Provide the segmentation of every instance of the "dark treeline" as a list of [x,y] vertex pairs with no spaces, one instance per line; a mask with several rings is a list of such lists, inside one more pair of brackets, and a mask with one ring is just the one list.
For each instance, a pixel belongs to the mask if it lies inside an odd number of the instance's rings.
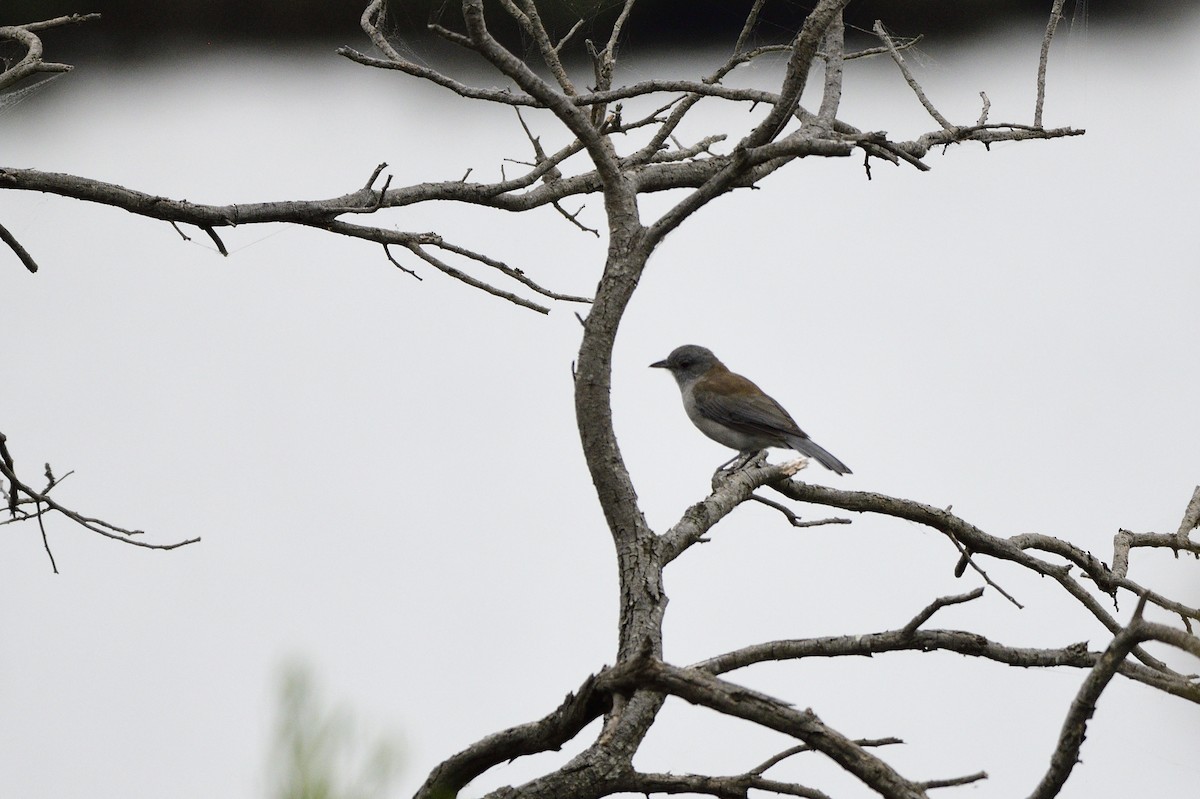
[[[136,55],[180,44],[212,45],[316,39],[352,44],[362,42],[357,22],[367,0],[90,0],[0,0],[0,25],[28,22],[77,12],[100,12],[104,20],[74,31],[55,32],[59,47],[103,49],[113,55]],[[846,12],[848,24],[869,29],[875,19],[882,19],[891,30],[901,35],[967,35],[1005,24],[1045,20],[1051,0],[855,0]],[[638,48],[660,43],[676,46],[724,41],[736,33],[751,2],[747,0],[643,0],[635,8],[631,33]],[[539,6],[554,31],[564,33],[580,18],[587,20],[584,30],[603,32],[621,7],[621,0],[548,0]],[[462,29],[455,0],[391,0],[389,11],[397,34],[419,35],[431,18],[452,29]],[[1097,15],[1107,23],[1143,14],[1163,18],[1200,5],[1200,0],[1110,0],[1085,6],[1095,25]],[[763,10],[758,40],[784,40],[813,5],[795,0],[769,0]],[[511,44],[521,45],[513,26],[504,24],[498,2],[493,4],[496,31]],[[1068,21],[1075,13],[1076,0],[1068,0],[1065,10]]]

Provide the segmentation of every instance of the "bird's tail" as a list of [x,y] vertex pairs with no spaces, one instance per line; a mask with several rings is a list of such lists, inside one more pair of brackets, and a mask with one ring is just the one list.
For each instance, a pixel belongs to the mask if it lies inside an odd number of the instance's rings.
[[851,474],[851,470],[836,457],[807,437],[789,436],[788,441],[791,448],[816,460],[826,468],[840,475]]

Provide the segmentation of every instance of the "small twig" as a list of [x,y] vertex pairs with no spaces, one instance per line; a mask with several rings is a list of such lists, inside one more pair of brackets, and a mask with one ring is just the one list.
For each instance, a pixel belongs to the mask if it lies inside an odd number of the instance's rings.
[[885,159],[894,164],[902,160],[921,171],[930,171],[931,168],[917,157],[909,153],[902,147],[887,139],[886,133],[879,131],[873,131],[859,134],[852,139],[856,145],[862,148],[867,155]]
[[445,40],[462,47],[473,50],[475,49],[474,45],[469,37],[446,28],[436,23],[431,22],[426,26],[429,30]]
[[[550,160],[541,146],[540,139],[532,134],[521,113],[520,108],[513,107],[522,128],[534,151],[535,161],[531,166],[537,168]],[[542,176],[543,182],[549,183],[562,178],[562,172],[558,168],[556,162],[551,162],[549,168],[545,170]]]
[[8,478],[10,482],[9,499],[8,504],[10,512],[15,515],[17,510],[18,502],[18,481],[15,474],[15,463],[7,446],[5,433],[0,432],[0,475]]
[[[801,744],[787,749],[772,757],[750,770],[747,774],[760,775],[770,768],[787,758],[802,753],[814,751],[811,746]],[[894,737],[875,739],[859,739],[852,742],[863,748],[902,744],[906,743],[902,739]]]
[[383,248],[386,256],[391,263],[399,269],[420,281],[424,280],[421,276],[413,270],[403,266],[394,258],[390,252],[388,243],[383,243]]
[[10,247],[29,272],[34,273],[38,271],[38,264],[6,227],[0,224],[0,240]]
[[388,165],[386,162],[382,162],[376,166],[365,185],[363,188],[369,191],[382,172]]
[[553,201],[552,205],[562,216],[582,231],[592,233],[596,238],[600,238],[600,234],[597,229],[591,228],[578,221],[577,217],[586,207],[585,205],[581,206],[578,211],[572,214],[565,210],[558,201]]
[[932,780],[917,783],[919,787],[925,790],[936,788],[960,786],[987,779],[988,775],[987,772],[981,771],[973,774],[955,778]]
[[73,474],[76,473],[71,469],[60,477],[55,477],[51,471],[50,464],[46,463],[44,475],[47,479],[47,484],[41,493],[46,494]]
[[1187,506],[1179,527],[1176,533],[1176,538],[1183,544],[1190,541],[1190,532],[1200,526],[1200,486],[1196,486],[1193,494]]
[[62,16],[48,20],[18,26],[30,31],[38,31],[45,30],[50,28],[72,24],[80,24],[101,19],[101,13],[87,13],[83,14],[75,13],[70,15]]
[[808,521],[804,521],[790,509],[783,505],[752,493],[748,498],[770,507],[782,513],[792,526],[798,528],[834,524],[852,524],[852,519],[836,517]]
[[933,106],[909,69],[904,59],[880,21],[876,20],[873,29],[874,33],[883,41],[890,55],[901,71],[904,78],[928,113],[947,131],[953,132],[957,129]]
[[380,210],[383,206],[389,188],[393,179],[393,176],[389,174],[385,179],[384,183],[377,193],[377,197],[374,206],[374,210]]
[[990,111],[991,103],[986,92],[982,91],[979,94],[982,101],[982,108],[981,113],[977,121],[976,126],[981,128],[987,124],[987,119]]
[[[605,56],[610,65],[615,62],[615,54],[617,43],[624,26],[630,15],[636,0],[626,0],[619,15],[613,26],[609,39],[605,47]],[[610,87],[606,85],[600,88],[606,89]]]
[[503,262],[485,255],[445,241],[439,240],[432,245],[486,265],[521,283],[541,295],[551,299],[570,302],[591,303],[591,298],[558,293],[545,288],[526,276],[522,270],[510,266]]
[[[450,78],[435,70],[418,65],[402,57],[388,46],[390,51],[386,59],[366,55],[346,46],[341,47],[337,50],[337,54],[369,67],[400,71],[417,78],[425,80],[448,89],[461,96],[470,99],[477,99],[509,105],[520,105],[534,107],[542,107],[540,102],[526,94],[515,94],[508,89],[472,87]],[[465,46],[470,47],[470,39],[435,25],[429,25],[430,30]]]
[[[142,534],[141,530],[128,530],[100,519],[85,516],[59,503],[48,495],[48,491],[38,492],[18,479],[15,472],[15,462],[7,448],[5,435],[0,432],[0,475],[9,480],[11,487],[9,494],[9,508],[14,518],[8,521],[21,521],[35,517],[42,531],[43,541],[56,572],[56,565],[50,552],[43,520],[43,504],[50,510],[60,513],[86,529],[104,536],[143,548],[168,550],[200,541],[198,537],[171,544],[152,544],[134,540],[133,536]],[[35,515],[23,514],[18,518],[19,493],[24,493],[29,499],[24,501],[34,503]],[[52,475],[47,465],[47,475]]]
[[562,39],[553,47],[552,52],[558,55],[562,49],[566,44],[581,27],[584,23],[584,19],[581,18],[577,21]]
[[172,220],[168,220],[170,224],[173,228],[181,237],[184,241],[189,242],[193,240],[186,234],[176,221]]
[[200,227],[210,238],[215,244],[220,254],[228,258],[229,254],[224,244],[214,229],[211,225],[204,225]]
[[559,56],[559,50],[550,42],[549,34],[542,21],[536,3],[531,0],[520,0],[520,7],[512,0],[500,0],[501,5],[536,44],[545,64],[566,95],[575,95],[577,91],[568,76]]
[[742,55],[747,41],[753,30],[756,24],[758,16],[766,0],[754,0],[752,7],[749,11],[741,31],[735,43],[732,56],[736,57]]
[[1042,124],[1048,56],[1050,45],[1058,24],[1063,16],[1062,11],[1066,0],[1054,0],[1041,47],[1039,62],[1037,82],[1037,93],[1033,123],[1034,128],[1041,128]]
[[927,606],[901,629],[902,635],[911,635],[935,614],[940,609],[947,606],[968,602],[977,599],[983,595],[984,587],[979,587],[968,593],[939,597]]
[[35,501],[36,516],[40,531],[44,547],[51,564],[53,573],[58,575],[58,571],[55,559],[49,545],[47,533],[44,525],[41,507],[41,502]]
[[476,279],[453,267],[429,253],[418,242],[410,242],[404,245],[415,255],[449,276],[492,295],[542,314],[548,314],[550,309],[544,306]]
[[[844,60],[852,60],[877,56],[891,53],[887,46],[882,46],[850,52],[844,55]],[[923,33],[909,39],[903,39],[893,44],[896,50],[901,51],[913,48],[924,38]]]
[[62,73],[71,71],[73,67],[67,64],[46,62],[42,60],[43,48],[41,40],[34,32],[66,24],[77,24],[99,19],[100,14],[75,14],[43,21],[14,26],[0,26],[0,38],[14,41],[25,50],[25,55],[15,63],[7,65],[5,69],[0,70],[0,90],[15,85],[35,74],[46,73]]
[[727,140],[727,134],[717,134],[705,137],[689,147],[684,147],[675,136],[669,137],[675,146],[674,150],[663,150],[653,155],[647,160],[651,163],[673,163],[692,159],[701,154],[711,155],[711,145]]
[[1024,609],[1023,605],[994,581],[990,577],[975,561],[970,550],[959,542],[956,536],[949,535],[950,540],[960,552],[960,559],[956,565],[954,572],[955,577],[961,577],[968,565],[984,579],[985,583],[991,586],[1004,597],[1019,609]]

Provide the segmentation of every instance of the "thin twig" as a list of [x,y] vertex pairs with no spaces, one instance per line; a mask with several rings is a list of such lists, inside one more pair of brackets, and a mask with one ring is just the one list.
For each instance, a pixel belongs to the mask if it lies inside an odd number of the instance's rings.
[[536,43],[546,65],[565,94],[570,95],[577,94],[577,90],[568,76],[559,56],[559,48],[552,43],[538,11],[536,3],[531,0],[520,0],[520,9],[513,0],[501,0],[501,4]]
[[980,95],[982,102],[982,106],[981,113],[976,123],[976,127],[986,126],[991,104],[990,100],[986,92],[982,91],[981,90]]
[[420,281],[424,280],[418,273],[402,265],[394,258],[389,249],[390,244],[384,242],[382,245],[385,255],[392,264],[403,272],[408,274]]
[[556,54],[559,54],[565,45],[584,24],[584,19],[581,17],[554,47],[552,51]]
[[492,295],[542,314],[548,314],[550,309],[544,306],[476,279],[453,267],[429,253],[419,243],[413,242],[406,245],[408,249],[420,258],[449,276]]
[[1187,506],[1179,527],[1176,533],[1176,537],[1182,542],[1187,542],[1190,536],[1190,532],[1200,526],[1200,486],[1196,486],[1193,494]]
[[[767,770],[785,759],[798,754],[814,751],[811,746],[801,744],[785,750],[773,756],[750,770],[748,774],[762,774]],[[853,742],[860,747],[874,747],[904,744],[902,739],[894,737],[875,739],[858,739]]]
[[973,774],[955,778],[924,781],[917,784],[922,788],[926,790],[936,788],[961,786],[983,780],[988,779],[988,774],[984,770]]
[[389,165],[385,162],[382,162],[375,167],[368,180],[364,185],[364,189],[370,190],[381,173]]
[[876,20],[872,30],[883,41],[890,55],[901,71],[904,78],[928,113],[948,132],[953,132],[957,129],[934,107],[925,94],[922,88],[910,71],[903,57],[900,53],[880,20]]
[[[16,475],[15,462],[8,449],[6,436],[0,432],[0,476],[8,479],[11,487],[9,494],[9,508],[15,518],[20,502],[33,502],[36,512],[33,516],[26,514],[10,521],[20,521],[36,517],[42,529],[43,539],[49,553],[44,526],[42,526],[43,504],[50,510],[60,513],[86,529],[125,543],[146,548],[167,550],[197,542],[199,537],[171,544],[152,544],[135,540],[133,536],[141,535],[143,531],[126,529],[98,518],[88,517],[61,504],[47,494],[55,483],[48,465],[46,471],[50,484],[45,491],[39,492],[22,482]],[[23,501],[19,499],[19,493],[24,493],[29,499]]]
[[34,273],[38,272],[38,264],[6,227],[0,224],[0,240],[10,247],[29,272]]
[[608,41],[605,48],[605,56],[610,62],[615,62],[615,55],[617,43],[621,33],[631,13],[636,0],[625,0],[623,7],[614,24]]
[[[849,52],[844,55],[844,60],[854,60],[873,57],[880,55],[890,54],[891,50],[888,46],[882,46]],[[901,38],[898,42],[893,36],[894,48],[899,51],[910,49],[914,47],[923,40],[925,35],[921,34],[910,38]]]
[[18,489],[18,481],[15,472],[15,462],[7,446],[7,437],[0,431],[0,475],[8,478],[10,482],[10,488],[8,494],[8,506],[11,514],[15,515],[19,504]]
[[743,53],[746,43],[756,24],[761,9],[765,3],[765,0],[755,0],[747,15],[746,19],[735,43],[733,50],[733,56],[738,56]]
[[749,499],[768,506],[782,513],[792,526],[797,528],[836,524],[852,524],[852,519],[837,517],[807,521],[802,520],[800,516],[796,514],[790,509],[783,505],[753,493]]
[[36,516],[42,539],[44,548],[51,564],[53,573],[58,574],[59,572],[57,568],[56,562],[48,542],[48,538],[44,523],[41,507],[41,503],[35,500]]
[[[538,137],[534,136],[521,113],[520,108],[513,108],[523,130],[535,153],[535,160],[532,166],[539,167],[549,160],[542,146]],[[552,182],[561,178],[563,173],[557,168],[557,162],[551,162],[550,168],[545,171],[542,177],[543,182]]]
[[1062,11],[1066,0],[1054,0],[1041,47],[1039,61],[1037,83],[1037,93],[1033,123],[1033,127],[1041,129],[1042,125],[1044,100],[1045,96],[1046,75],[1050,45],[1057,27],[1063,16]]
[[593,234],[596,238],[600,238],[600,233],[598,229],[589,227],[580,222],[577,217],[587,206],[581,206],[576,212],[572,213],[566,211],[559,202],[555,201],[552,205],[558,213],[564,217],[569,222],[583,232],[589,233]]
[[968,565],[981,576],[987,584],[993,587],[1004,597],[1019,609],[1024,609],[1023,605],[994,581],[990,577],[986,571],[973,559],[972,552],[952,534],[948,536],[960,553],[960,558],[954,570],[955,578],[962,577]]
[[591,303],[591,298],[558,293],[545,288],[526,276],[522,270],[514,268],[503,262],[485,255],[445,241],[438,241],[432,245],[486,265],[521,283],[541,295],[551,299],[570,302]]
[[911,635],[927,621],[940,609],[947,606],[968,602],[977,599],[983,595],[984,587],[979,587],[968,593],[939,597],[928,605],[901,629],[902,635]]
[[223,256],[228,257],[229,253],[221,239],[211,225],[202,225],[201,228],[210,238],[215,244],[219,253]]

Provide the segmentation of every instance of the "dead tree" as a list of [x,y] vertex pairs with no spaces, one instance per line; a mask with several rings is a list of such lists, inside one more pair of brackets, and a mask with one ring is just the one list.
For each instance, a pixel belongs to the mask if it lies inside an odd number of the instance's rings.
[[[292,223],[377,243],[394,266],[393,250],[408,252],[427,267],[524,308],[545,313],[548,303],[588,303],[575,374],[575,409],[583,453],[615,547],[620,585],[619,636],[614,663],[589,676],[553,712],[487,737],[438,764],[418,792],[419,799],[446,799],[489,769],[519,756],[560,749],[599,717],[605,721],[596,739],[562,767],[493,796],[590,798],[619,793],[694,793],[741,799],[751,790],[823,798],[819,788],[773,779],[767,772],[781,761],[807,751],[819,752],[883,797],[925,797],[929,789],[978,782],[983,773],[920,781],[904,776],[876,751],[893,739],[853,740],[807,710],[732,682],[727,673],[759,663],[901,651],[948,650],[1013,666],[1078,668],[1082,679],[1042,778],[1029,794],[1037,799],[1057,796],[1075,766],[1097,699],[1116,675],[1194,703],[1200,701],[1200,683],[1148,653],[1142,645],[1153,640],[1200,657],[1200,642],[1191,629],[1200,612],[1130,578],[1130,555],[1136,548],[1162,548],[1198,556],[1200,547],[1189,535],[1200,522],[1200,487],[1193,495],[1175,532],[1117,534],[1109,564],[1062,539],[1039,534],[997,538],[945,509],[882,494],[826,488],[794,479],[804,461],[770,465],[761,458],[714,478],[713,490],[666,530],[653,530],[645,520],[614,432],[610,401],[612,353],[617,331],[649,257],[666,237],[706,204],[808,158],[862,157],[868,173],[874,161],[925,171],[929,150],[957,145],[1077,136],[1082,130],[1041,126],[1047,55],[1064,2],[1054,0],[1037,70],[1037,100],[1029,123],[990,122],[987,96],[976,121],[957,125],[939,112],[908,69],[902,54],[912,41],[896,40],[877,22],[878,47],[847,52],[841,16],[848,0],[820,0],[788,43],[751,46],[763,0],[754,1],[727,60],[697,79],[619,83],[617,50],[635,0],[625,0],[604,41],[579,40],[579,24],[557,37],[544,24],[534,0],[502,0],[489,12],[482,0],[463,0],[460,19],[430,24],[432,32],[483,59],[505,83],[497,88],[471,85],[405,57],[384,33],[385,0],[372,0],[361,19],[376,54],[341,48],[347,59],[438,85],[466,100],[512,106],[534,153],[517,174],[490,182],[463,178],[395,187],[381,163],[362,186],[325,200],[205,205],[164,197],[82,177],[0,166],[0,189],[48,192],[117,207],[177,226],[200,228],[225,253],[219,230],[268,222]],[[747,500],[768,501],[790,523],[799,523],[787,505],[755,494],[762,488],[788,500],[906,520],[940,532],[983,584],[971,592],[937,598],[900,628],[864,635],[770,641],[718,654],[686,667],[664,662],[662,633],[666,604],[662,573]],[[607,245],[593,298],[568,296],[531,281],[520,269],[435,232],[399,231],[377,221],[389,210],[442,200],[507,211],[554,207],[571,225],[590,230],[566,204],[591,195],[601,198]],[[998,560],[1048,578],[1112,634],[1100,650],[1080,643],[1045,649],[1017,648],[974,633],[926,626],[941,607],[977,600],[987,587],[1016,604],[983,567]],[[641,772],[632,762],[669,695],[786,734],[797,743],[742,774],[682,774]],[[890,57],[936,124],[917,139],[898,142],[876,127],[859,128],[838,116],[844,63],[869,56]],[[1,436],[0,451],[13,519],[40,518],[44,510],[61,512],[93,531],[129,540],[132,533],[60,507],[48,495],[56,480],[39,492],[20,480]],[[701,102],[737,103],[755,110],[747,130],[679,141],[680,125]],[[72,17],[0,29],[0,36],[20,43],[28,54],[0,77],[0,88],[37,73],[68,68],[41,61],[40,31],[88,18]],[[732,88],[723,81],[734,69],[770,54],[787,59],[775,90]],[[527,58],[510,51],[489,30],[489,14],[507,14],[532,45]],[[570,135],[568,144],[546,153],[523,112],[550,118]],[[640,196],[680,189],[683,197],[655,219],[643,219]],[[812,74],[824,81],[820,107],[805,109],[799,100]],[[1122,624],[1106,605],[1126,594],[1137,606],[1131,620]],[[2,228],[4,241],[32,273],[37,261]],[[572,74],[568,54],[586,53],[590,68],[583,77]],[[1152,606],[1179,620],[1178,625],[1149,621],[1142,612]]]

